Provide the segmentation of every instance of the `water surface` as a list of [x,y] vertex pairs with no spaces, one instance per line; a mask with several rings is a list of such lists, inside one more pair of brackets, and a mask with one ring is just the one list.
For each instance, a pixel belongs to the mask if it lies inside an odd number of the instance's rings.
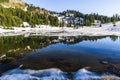
[[[23,58],[16,59],[12,62],[5,64],[1,64],[0,68],[1,72],[2,72],[7,69],[9,70],[8,64],[9,65],[11,65],[10,69],[13,69],[15,70],[9,71],[6,73],[5,73],[3,77],[4,77],[10,73],[12,75],[8,77],[12,77],[14,72],[17,76],[18,76],[22,75],[22,73],[27,75],[24,75],[26,77],[31,75],[32,77],[36,77],[42,79],[46,78],[46,80],[51,80],[51,78],[56,79],[64,80],[68,79],[81,80],[89,80],[88,78],[84,79],[84,76],[91,77],[103,78],[106,76],[102,75],[103,73],[108,75],[108,73],[111,74],[115,74],[119,76],[120,75],[119,70],[120,72],[120,38],[116,36],[94,36],[94,37],[83,36],[81,37],[56,37],[52,38],[44,37],[42,42],[40,40],[39,42],[40,39],[37,40],[37,37],[32,39],[33,38],[28,39],[31,41],[31,44],[29,44],[25,45],[25,47],[29,45],[29,46],[33,47],[29,52],[23,56],[21,57]],[[48,43],[49,44],[45,44],[45,47],[41,47],[36,45],[42,44],[40,43],[43,43],[42,45],[44,46],[44,43]],[[15,69],[14,68],[20,65],[24,65],[20,68],[22,69]],[[31,72],[36,72],[32,74]],[[33,75],[37,75],[38,76],[33,76]],[[26,79],[26,78],[24,79],[29,80],[28,78]],[[34,46],[36,46],[35,49],[34,47]],[[24,37],[23,40],[25,40]],[[33,48],[34,48],[34,50],[32,50]],[[45,77],[46,75],[47,77],[47,78]],[[45,70],[48,69],[47,71]],[[25,72],[28,71],[27,73]],[[80,77],[81,74],[82,76]],[[4,65],[4,69],[3,67]],[[52,71],[51,69],[52,67]],[[49,79],[48,77],[49,75]]]

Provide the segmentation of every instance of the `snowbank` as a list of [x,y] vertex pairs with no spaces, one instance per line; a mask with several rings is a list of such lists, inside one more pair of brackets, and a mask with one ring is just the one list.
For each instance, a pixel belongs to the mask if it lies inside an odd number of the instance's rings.
[[30,35],[45,36],[79,36],[83,35],[88,36],[100,36],[109,35],[113,35],[120,36],[120,22],[118,22],[117,21],[116,26],[112,26],[114,25],[111,23],[103,24],[102,27],[93,26],[89,27],[83,26],[85,27],[79,27],[78,29],[65,27],[52,27],[48,25],[37,25],[37,27],[35,28],[29,28],[31,27],[26,28],[22,28],[14,27],[14,30],[10,30],[0,29],[0,36],[8,36],[23,35],[30,34]]

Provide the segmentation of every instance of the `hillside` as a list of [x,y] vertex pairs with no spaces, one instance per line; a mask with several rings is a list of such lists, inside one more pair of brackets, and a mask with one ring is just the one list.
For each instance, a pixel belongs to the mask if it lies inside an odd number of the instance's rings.
[[31,27],[35,27],[35,25],[40,25],[40,24],[44,25],[48,25],[48,24],[52,26],[58,26],[58,21],[57,17],[55,17],[49,14],[51,13],[45,9],[37,7],[36,7],[33,5],[27,4],[23,2],[20,0],[9,0],[9,3],[8,1],[4,1],[0,0],[1,1],[0,6],[0,26],[3,26],[5,28],[12,28],[14,26],[18,27],[22,26],[27,27],[22,23],[27,22],[29,24],[30,24]]
[[21,3],[23,1],[21,0],[0,0],[0,3]]
[[27,6],[28,5],[20,0],[0,0],[0,5],[4,7],[5,8],[18,8],[25,9]]
[[[25,9],[29,8],[32,13],[36,13],[37,12],[37,13],[44,14],[45,13],[47,14],[48,13],[48,11],[44,9],[41,8],[41,9],[37,7],[33,7],[33,5],[30,5],[26,3],[21,0],[0,0],[0,5],[5,8],[19,8],[26,11]],[[32,6],[32,8],[30,9],[29,7],[31,7]],[[28,6],[30,6],[28,7]]]

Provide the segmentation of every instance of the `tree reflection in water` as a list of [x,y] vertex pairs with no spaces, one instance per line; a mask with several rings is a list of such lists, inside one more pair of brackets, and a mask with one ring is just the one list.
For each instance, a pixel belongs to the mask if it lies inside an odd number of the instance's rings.
[[73,36],[69,37],[71,36],[67,37],[56,37],[40,36],[32,36],[28,37],[20,36],[16,36],[12,37],[0,37],[0,57],[2,57],[4,58],[0,60],[0,64],[7,63],[11,62],[11,61],[15,60],[24,56],[28,53],[37,49],[39,49],[47,46],[54,43],[58,42],[70,45],[71,44],[75,44],[80,42],[89,40],[90,41],[97,41],[98,39],[107,38],[105,37],[110,37],[112,41],[113,40],[114,41],[118,39],[118,37],[116,36],[81,36],[71,37]]

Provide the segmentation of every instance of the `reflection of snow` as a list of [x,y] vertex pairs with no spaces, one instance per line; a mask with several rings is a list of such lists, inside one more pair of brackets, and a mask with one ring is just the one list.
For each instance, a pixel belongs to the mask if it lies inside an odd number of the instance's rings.
[[[61,71],[61,70],[53,68],[54,69],[39,70],[34,71],[36,70],[26,70],[16,69],[9,71],[5,73],[4,73],[2,77],[0,77],[0,80],[72,80],[67,77],[67,73]],[[90,79],[94,80],[98,80],[98,79],[102,80],[106,78],[112,78],[116,80],[119,80],[120,78],[116,76],[112,75],[104,75],[106,74],[102,75],[97,75],[96,73],[92,72],[89,71],[84,68],[82,69],[79,70],[79,71],[72,73],[71,77],[72,76],[74,80],[92,80]]]

